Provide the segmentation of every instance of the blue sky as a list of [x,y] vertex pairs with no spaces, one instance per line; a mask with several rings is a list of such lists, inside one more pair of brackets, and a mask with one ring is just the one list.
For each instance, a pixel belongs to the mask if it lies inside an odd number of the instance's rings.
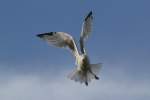
[[[150,38],[150,15],[149,11],[150,7],[150,1],[146,0],[60,0],[12,0],[1,0],[0,3],[0,89],[0,100],[9,100],[13,98],[13,100],[39,100],[43,99],[48,100],[50,99],[55,100],[61,99],[82,100],[86,99],[105,100],[142,100],[150,100],[150,72],[150,62]],[[86,46],[92,63],[103,62],[103,67],[100,74],[101,80],[92,82],[89,87],[76,83],[66,78],[66,77],[73,69],[75,67],[73,58],[67,50],[55,48],[47,45],[47,44],[36,37],[35,35],[40,33],[54,31],[61,31],[69,33],[78,40],[80,35],[81,27],[84,17],[92,9],[94,17],[93,26],[93,30],[91,35],[87,42]]]

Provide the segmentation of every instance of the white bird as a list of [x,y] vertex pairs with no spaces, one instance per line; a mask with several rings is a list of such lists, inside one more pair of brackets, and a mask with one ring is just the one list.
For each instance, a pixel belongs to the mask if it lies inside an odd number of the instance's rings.
[[80,50],[82,51],[79,51],[75,42],[75,41],[72,36],[67,33],[63,32],[50,32],[39,34],[37,34],[37,36],[46,41],[51,45],[53,45],[57,47],[64,48],[66,47],[69,48],[76,60],[76,67],[74,71],[68,76],[71,80],[73,80],[77,81],[81,83],[85,83],[85,85],[89,85],[87,84],[92,80],[90,79],[94,79],[98,80],[100,78],[97,75],[99,72],[102,66],[102,64],[101,63],[95,64],[91,64],[86,51],[84,46],[84,42],[86,41],[90,34],[91,33],[92,21],[93,19],[92,12],[91,10],[85,18],[82,27],[82,29],[80,37]]

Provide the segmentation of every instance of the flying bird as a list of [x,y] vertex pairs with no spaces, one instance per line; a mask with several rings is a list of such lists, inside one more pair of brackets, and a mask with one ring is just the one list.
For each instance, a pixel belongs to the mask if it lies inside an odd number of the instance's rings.
[[85,83],[86,86],[88,86],[88,83],[93,79],[99,80],[98,74],[102,66],[102,63],[92,64],[91,64],[85,48],[85,42],[88,38],[90,34],[92,29],[92,25],[93,17],[92,11],[90,11],[85,18],[83,23],[79,41],[80,43],[80,50],[78,50],[77,45],[74,38],[70,35],[68,33],[62,32],[50,32],[39,34],[37,34],[38,37],[46,41],[51,45],[62,48],[69,48],[69,49],[76,60],[76,64],[75,62],[76,67],[73,71],[68,77],[72,80],[74,80],[81,83]]

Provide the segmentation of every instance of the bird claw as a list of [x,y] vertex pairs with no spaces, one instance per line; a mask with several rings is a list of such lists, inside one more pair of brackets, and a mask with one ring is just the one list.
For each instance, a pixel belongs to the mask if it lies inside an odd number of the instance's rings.
[[85,82],[85,85],[88,86],[88,82]]
[[95,79],[98,80],[99,80],[99,76],[98,78],[95,74]]

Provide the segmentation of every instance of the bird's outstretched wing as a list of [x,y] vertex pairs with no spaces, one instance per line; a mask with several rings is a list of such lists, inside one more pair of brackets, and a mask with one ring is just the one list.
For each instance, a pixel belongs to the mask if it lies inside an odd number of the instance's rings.
[[85,18],[82,26],[81,36],[83,39],[87,39],[89,36],[91,32],[92,28],[92,23],[93,17],[92,12],[91,10]]
[[48,32],[46,33],[38,34],[37,36],[46,41],[51,45],[58,47],[64,48],[67,47],[69,48],[75,57],[79,54],[78,53],[77,47],[74,40],[71,35],[68,34],[64,32]]
[[80,38],[80,44],[81,52],[84,53],[85,53],[84,42],[89,36],[91,32],[92,28],[92,21],[93,19],[92,12],[91,10],[85,18],[82,26],[82,28]]

